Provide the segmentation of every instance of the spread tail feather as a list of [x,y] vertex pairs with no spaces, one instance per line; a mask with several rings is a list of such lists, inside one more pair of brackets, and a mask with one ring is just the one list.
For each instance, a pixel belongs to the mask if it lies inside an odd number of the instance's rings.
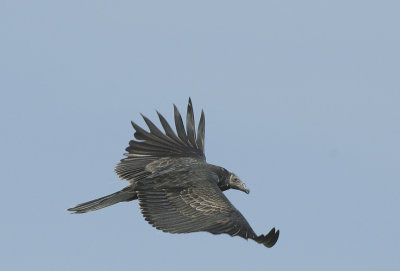
[[134,191],[132,186],[129,186],[117,192],[100,198],[83,203],[79,204],[73,208],[69,208],[68,211],[70,211],[74,213],[84,213],[101,209],[115,204],[121,202],[134,200],[138,198],[136,192]]

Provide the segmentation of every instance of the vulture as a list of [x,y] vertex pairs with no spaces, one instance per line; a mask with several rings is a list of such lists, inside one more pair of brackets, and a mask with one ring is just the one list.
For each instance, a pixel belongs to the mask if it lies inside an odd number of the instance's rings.
[[149,131],[145,130],[135,123],[131,122],[135,131],[134,136],[136,140],[130,140],[126,155],[115,168],[115,172],[120,178],[129,182],[128,186],[116,193],[80,204],[67,210],[76,213],[84,213],[104,208],[120,202],[138,200],[141,211],[146,221],[157,229],[171,233],[187,233],[205,231],[214,234],[227,234],[253,240],[267,247],[272,247],[277,242],[279,235],[279,230],[271,229],[267,235],[257,235],[243,216],[232,204],[222,192],[226,190],[233,188],[249,194],[249,188],[233,173],[222,167],[207,163],[204,151],[205,125],[205,118],[203,110],[196,133],[192,102],[189,97],[186,120],[186,128],[177,107],[173,105],[176,134],[164,117],[157,111],[158,116],[164,131],[163,133],[152,121],[142,115]]

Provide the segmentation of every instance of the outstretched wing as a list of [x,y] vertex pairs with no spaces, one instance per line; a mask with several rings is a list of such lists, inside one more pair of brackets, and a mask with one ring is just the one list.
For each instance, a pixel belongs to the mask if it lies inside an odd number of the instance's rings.
[[143,182],[138,182],[135,190],[137,191],[142,213],[147,221],[156,228],[171,233],[184,233],[206,231],[215,234],[220,234],[224,233],[234,236],[240,236],[246,239],[250,238],[271,248],[276,242],[279,236],[279,231],[271,230],[269,234],[257,236],[242,214],[235,208],[223,194],[217,185],[218,179],[217,175],[212,172],[204,170],[194,171],[187,171],[173,172],[159,176]]
[[137,181],[148,177],[150,173],[146,166],[155,161],[161,159],[169,163],[173,160],[178,158],[188,158],[188,160],[196,160],[205,161],[204,149],[205,121],[204,112],[202,111],[197,133],[196,133],[193,109],[191,100],[189,97],[187,112],[186,123],[186,131],[185,129],[181,115],[174,104],[174,116],[177,135],[173,130],[164,117],[158,111],[157,113],[162,126],[165,132],[160,131],[155,124],[146,117],[142,115],[150,131],[145,130],[135,123],[131,122],[135,130],[134,136],[137,140],[131,140],[126,150],[128,153],[124,154],[128,157],[121,160],[114,170],[121,179],[126,179],[130,181]]

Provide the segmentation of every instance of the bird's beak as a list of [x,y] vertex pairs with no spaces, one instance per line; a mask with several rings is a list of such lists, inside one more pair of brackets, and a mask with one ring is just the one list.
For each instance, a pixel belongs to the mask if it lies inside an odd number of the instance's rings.
[[240,180],[237,176],[232,173],[229,181],[230,188],[242,191],[248,194],[249,194],[250,190],[249,189],[244,182]]
[[235,188],[246,193],[247,194],[251,193],[250,192],[249,188],[248,188],[244,182],[240,181],[240,183]]
[[245,183],[240,180],[239,177],[232,173],[231,174],[229,178],[229,187],[231,188],[245,192],[247,194],[251,193],[250,192],[250,190]]
[[249,188],[244,184],[246,183],[243,183],[243,186],[242,191],[246,193],[247,194],[251,193],[250,192]]

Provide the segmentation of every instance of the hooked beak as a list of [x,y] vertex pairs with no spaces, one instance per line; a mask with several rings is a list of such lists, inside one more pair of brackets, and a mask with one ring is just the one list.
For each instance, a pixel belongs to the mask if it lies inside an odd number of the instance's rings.
[[230,178],[230,186],[231,188],[239,190],[245,192],[247,194],[249,194],[250,190],[249,189],[244,182],[239,179],[236,175],[232,174]]
[[249,188],[247,187],[245,183],[242,182],[242,189],[239,189],[242,191],[246,193],[247,194],[251,193],[250,192]]

